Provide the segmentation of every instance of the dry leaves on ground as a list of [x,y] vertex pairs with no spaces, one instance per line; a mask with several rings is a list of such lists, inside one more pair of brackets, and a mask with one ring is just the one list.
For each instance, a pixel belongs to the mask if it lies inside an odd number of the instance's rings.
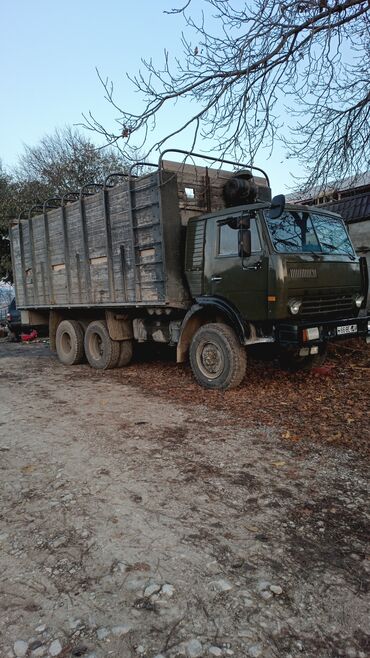
[[356,340],[331,345],[326,365],[310,372],[293,373],[281,370],[276,363],[249,360],[246,378],[238,389],[224,392],[204,390],[196,384],[188,365],[178,365],[161,354],[157,359],[133,364],[116,374],[124,381],[183,403],[200,404],[226,412],[242,423],[272,425],[281,429],[281,440],[296,442],[307,440],[345,445],[366,454],[370,447],[370,426],[369,419],[370,397],[370,348],[362,341]]

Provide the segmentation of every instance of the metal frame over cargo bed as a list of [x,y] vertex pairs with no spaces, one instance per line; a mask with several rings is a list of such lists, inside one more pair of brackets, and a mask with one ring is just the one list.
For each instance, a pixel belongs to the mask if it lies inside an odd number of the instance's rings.
[[110,174],[103,184],[86,185],[78,192],[73,192],[32,207],[26,219],[22,217],[9,229],[18,307],[22,309],[79,308],[99,307],[103,309],[129,307],[166,306],[180,309],[188,307],[190,302],[189,293],[183,272],[184,227],[190,217],[224,208],[222,190],[225,182],[233,173],[229,171],[166,161],[161,156],[159,166],[150,164],[156,171],[139,176],[132,175],[133,165],[128,173]]

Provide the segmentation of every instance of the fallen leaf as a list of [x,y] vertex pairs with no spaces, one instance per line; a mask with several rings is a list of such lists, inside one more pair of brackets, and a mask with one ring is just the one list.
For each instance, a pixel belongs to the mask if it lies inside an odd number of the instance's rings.
[[33,464],[28,464],[20,468],[22,473],[26,474],[31,472],[35,470],[36,466]]

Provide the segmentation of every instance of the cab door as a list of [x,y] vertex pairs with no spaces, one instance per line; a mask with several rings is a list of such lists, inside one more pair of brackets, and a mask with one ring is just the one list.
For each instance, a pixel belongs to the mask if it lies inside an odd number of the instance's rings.
[[[233,212],[226,216],[210,218],[207,223],[205,257],[205,274],[206,288],[211,295],[224,298],[232,303],[238,309],[242,316],[251,320],[262,320],[267,318],[268,255],[263,248],[262,233],[258,218],[255,213],[237,213]],[[250,220],[251,242],[251,255],[247,257],[239,255],[239,227],[244,215]]]

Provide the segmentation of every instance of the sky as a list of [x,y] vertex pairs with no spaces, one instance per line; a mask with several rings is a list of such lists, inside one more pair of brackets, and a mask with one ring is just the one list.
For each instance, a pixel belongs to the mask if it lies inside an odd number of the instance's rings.
[[[184,25],[181,15],[170,15],[163,13],[181,5],[181,0],[104,0],[0,0],[0,75],[1,85],[0,122],[0,159],[5,167],[15,165],[24,145],[35,145],[43,135],[52,133],[54,129],[66,125],[77,125],[83,122],[83,113],[91,112],[104,125],[111,127],[117,114],[104,99],[104,92],[96,72],[97,67],[103,78],[107,76],[114,81],[116,96],[122,106],[138,111],[143,107],[127,76],[138,72],[142,58],[151,58],[160,65],[163,61],[163,52],[166,48],[172,55],[181,54],[181,31]],[[269,173],[274,193],[285,192],[292,183],[282,148],[277,145],[271,159],[264,155],[255,162]],[[167,112],[161,121],[170,129],[180,109],[175,106]],[[186,149],[190,146],[184,137],[177,137],[171,146]],[[95,135],[90,134],[94,142],[99,141]]]

